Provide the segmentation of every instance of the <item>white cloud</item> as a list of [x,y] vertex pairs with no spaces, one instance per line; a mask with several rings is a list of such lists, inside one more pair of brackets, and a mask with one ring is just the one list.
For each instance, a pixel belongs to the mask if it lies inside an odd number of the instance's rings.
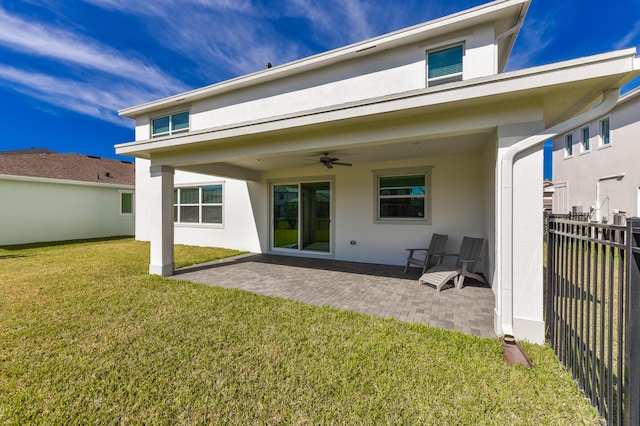
[[516,45],[508,61],[506,68],[508,70],[516,70],[526,68],[535,65],[539,65],[535,62],[537,54],[544,51],[549,45],[553,39],[549,34],[554,32],[554,21],[547,19],[543,20],[531,19],[527,19],[525,24],[519,33]]
[[368,18],[370,9],[375,9],[364,2],[359,0],[329,1],[319,2],[311,0],[288,0],[284,6],[284,13],[292,17],[302,18],[308,20],[310,25],[318,33],[317,39],[330,39],[333,44],[341,45],[369,38],[376,33]]
[[252,9],[251,0],[155,0],[151,2],[124,0],[83,0],[83,1],[105,9],[113,10],[140,15],[150,15],[170,17],[177,11],[190,9],[194,6],[198,6],[205,9],[216,10],[231,10],[247,12]]
[[185,85],[162,71],[139,60],[130,58],[111,48],[88,38],[48,25],[21,19],[10,15],[0,8],[0,43],[10,49],[31,55],[45,57],[52,60],[75,65],[116,76],[125,80],[134,82],[167,94],[179,92],[188,89]]
[[621,39],[613,45],[615,49],[622,49],[636,46],[640,46],[640,40],[639,42],[640,34],[640,21],[637,21],[632,30]]
[[136,85],[122,84],[115,84],[111,81],[105,81],[81,82],[23,70],[13,67],[0,65],[0,85],[9,87],[16,91],[44,102],[119,125],[130,126],[130,120],[118,117],[116,111],[125,106],[137,104],[147,100],[149,92],[138,89]]

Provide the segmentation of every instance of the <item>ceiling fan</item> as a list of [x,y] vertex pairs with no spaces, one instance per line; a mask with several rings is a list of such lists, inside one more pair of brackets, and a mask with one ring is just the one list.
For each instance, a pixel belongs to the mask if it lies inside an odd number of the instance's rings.
[[340,162],[338,158],[331,157],[330,158],[329,153],[324,153],[324,155],[319,159],[320,163],[324,165],[327,169],[331,169],[335,165],[348,166],[352,166],[352,163]]

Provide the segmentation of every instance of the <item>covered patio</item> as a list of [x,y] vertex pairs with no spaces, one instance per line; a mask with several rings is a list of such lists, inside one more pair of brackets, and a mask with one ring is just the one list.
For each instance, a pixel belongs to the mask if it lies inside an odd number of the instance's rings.
[[237,288],[264,295],[284,298],[320,306],[328,305],[335,308],[353,311],[415,323],[422,323],[484,337],[495,337],[493,322],[494,295],[489,286],[465,279],[465,286],[461,291],[449,286],[439,293],[434,288],[418,284],[419,270],[413,269],[404,274],[402,266],[395,266],[298,257],[257,254],[249,254],[185,268],[177,270],[173,278],[228,288]]

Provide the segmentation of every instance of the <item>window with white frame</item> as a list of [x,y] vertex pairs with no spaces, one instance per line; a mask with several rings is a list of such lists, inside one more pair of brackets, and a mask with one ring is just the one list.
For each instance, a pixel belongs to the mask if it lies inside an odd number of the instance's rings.
[[608,146],[611,142],[611,137],[610,120],[608,117],[603,119],[599,121],[600,135],[600,146]]
[[427,87],[437,86],[438,85],[462,80],[463,74],[463,67],[464,45],[460,44],[458,45],[427,52]]
[[182,112],[176,113],[152,119],[152,137],[156,137],[170,135],[183,132],[187,132],[189,129],[189,113],[187,110]]
[[374,171],[376,192],[376,212],[375,219],[376,223],[412,223],[421,222],[425,224],[431,224],[431,167],[396,170],[384,170]]
[[119,214],[122,216],[133,215],[134,211],[134,204],[133,191],[119,191]]
[[178,187],[174,189],[174,219],[175,223],[184,224],[223,224],[223,184],[214,184],[212,185],[183,187]]
[[565,157],[569,157],[573,155],[573,134],[569,133],[570,134],[565,135],[564,139],[565,143]]
[[581,140],[582,152],[585,152],[589,151],[590,147],[590,130],[589,126],[588,126],[581,128]]

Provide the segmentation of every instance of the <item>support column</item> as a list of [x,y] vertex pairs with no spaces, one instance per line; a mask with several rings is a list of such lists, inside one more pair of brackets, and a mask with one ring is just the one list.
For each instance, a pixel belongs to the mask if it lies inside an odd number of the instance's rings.
[[168,166],[162,165],[152,165],[150,168],[150,205],[151,209],[150,232],[150,260],[149,273],[154,275],[169,276],[173,275],[174,271],[174,224],[173,213],[174,169]]
[[496,330],[498,335],[511,334],[518,339],[538,343],[544,343],[543,292],[543,257],[542,189],[543,155],[542,143],[516,155],[510,171],[512,178],[510,182],[503,181],[505,164],[501,161],[506,151],[516,143],[544,129],[544,124],[541,120],[527,123],[512,124],[497,127],[499,164],[497,186],[499,190],[497,199],[496,234],[496,259],[499,279],[496,297]]

